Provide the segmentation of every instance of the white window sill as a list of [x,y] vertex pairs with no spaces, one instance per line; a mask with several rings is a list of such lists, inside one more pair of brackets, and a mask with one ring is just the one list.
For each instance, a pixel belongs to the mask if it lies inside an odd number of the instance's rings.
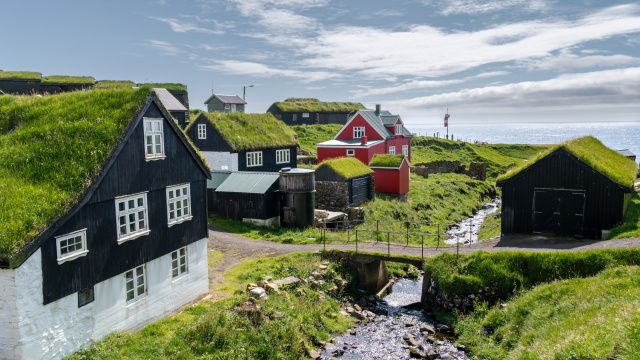
[[145,161],[148,161],[163,160],[167,157],[164,155],[159,155],[155,156],[147,156],[145,157]]
[[59,265],[65,262],[76,259],[77,258],[82,257],[87,255],[89,251],[87,250],[83,250],[83,251],[69,255],[66,256],[61,258],[58,258],[57,261]]
[[176,225],[184,222],[189,221],[194,217],[192,216],[187,216],[189,217],[184,217],[173,221],[168,223],[168,227],[173,227],[171,226]]
[[189,275],[189,272],[188,272],[181,274],[174,278],[172,278],[172,286],[173,284],[177,284],[179,283],[183,280],[187,280]]
[[261,164],[257,164],[259,165],[247,165],[247,168],[251,167],[255,167],[264,166]]
[[135,239],[142,236],[148,235],[150,232],[150,230],[144,230],[146,231],[137,232],[135,233],[119,239],[117,241],[118,244],[121,244],[127,241]]
[[129,308],[134,307],[139,304],[143,303],[143,301],[146,302],[147,298],[147,294],[145,294],[131,300],[127,301],[126,307]]

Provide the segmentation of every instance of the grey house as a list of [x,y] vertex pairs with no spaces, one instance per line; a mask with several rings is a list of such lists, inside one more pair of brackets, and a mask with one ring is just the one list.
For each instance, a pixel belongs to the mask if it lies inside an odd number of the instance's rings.
[[246,103],[243,99],[235,95],[228,95],[214,94],[203,103],[207,106],[207,112],[220,112],[227,113],[240,112],[244,112]]

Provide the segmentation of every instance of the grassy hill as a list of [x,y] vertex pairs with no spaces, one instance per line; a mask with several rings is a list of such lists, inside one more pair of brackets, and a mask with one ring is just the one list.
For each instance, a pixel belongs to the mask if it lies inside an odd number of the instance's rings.
[[316,144],[320,142],[331,140],[338,132],[342,127],[342,125],[336,124],[329,124],[325,125],[299,125],[290,127],[299,135],[298,139],[301,149],[307,151],[313,156],[317,156]]

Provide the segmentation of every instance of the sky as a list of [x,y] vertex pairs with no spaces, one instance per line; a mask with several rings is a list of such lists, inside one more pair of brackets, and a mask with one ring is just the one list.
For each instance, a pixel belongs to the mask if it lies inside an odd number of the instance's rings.
[[246,85],[247,112],[265,112],[272,103],[292,97],[311,97],[326,101],[355,101],[371,108],[380,103],[383,108],[401,116],[407,124],[440,124],[448,108],[451,123],[532,122],[598,122],[627,121],[640,122],[640,3],[611,0],[485,0],[397,0],[393,1],[275,0],[83,0],[37,1],[3,1],[0,28],[0,69],[7,71],[37,71],[47,75],[87,75],[99,80],[131,80],[135,82],[176,82],[188,85],[190,107],[205,109],[204,101],[213,93],[242,96]]

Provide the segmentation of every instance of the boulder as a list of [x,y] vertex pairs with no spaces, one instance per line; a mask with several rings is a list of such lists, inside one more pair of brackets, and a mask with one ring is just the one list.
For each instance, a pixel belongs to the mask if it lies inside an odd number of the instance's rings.
[[315,350],[311,350],[309,353],[309,357],[313,358],[311,359],[316,359],[320,358],[320,353]]
[[423,324],[420,325],[420,332],[430,334],[435,334],[435,330],[434,327],[428,324],[423,323]]
[[265,289],[258,287],[256,287],[249,291],[249,294],[253,297],[260,298],[266,296],[266,292]]
[[247,284],[247,288],[246,286],[247,291],[250,291],[258,287],[258,285],[254,283],[251,283]]
[[439,359],[440,357],[440,355],[434,351],[432,349],[425,354],[425,356],[427,359],[432,360]]
[[268,282],[263,280],[261,280],[257,282],[257,286],[263,288],[267,289],[266,288],[266,284],[267,286]]
[[409,348],[409,352],[410,358],[414,358],[421,359],[423,358],[422,354],[419,353],[418,350],[417,350],[413,348]]
[[268,292],[279,293],[279,290],[278,285],[274,284],[266,284],[265,289]]
[[356,311],[358,310],[351,312],[351,316],[359,320],[365,320],[366,318],[365,314],[361,311]]
[[276,280],[271,283],[278,285],[279,286],[286,286],[300,283],[301,281],[299,278],[292,276]]

